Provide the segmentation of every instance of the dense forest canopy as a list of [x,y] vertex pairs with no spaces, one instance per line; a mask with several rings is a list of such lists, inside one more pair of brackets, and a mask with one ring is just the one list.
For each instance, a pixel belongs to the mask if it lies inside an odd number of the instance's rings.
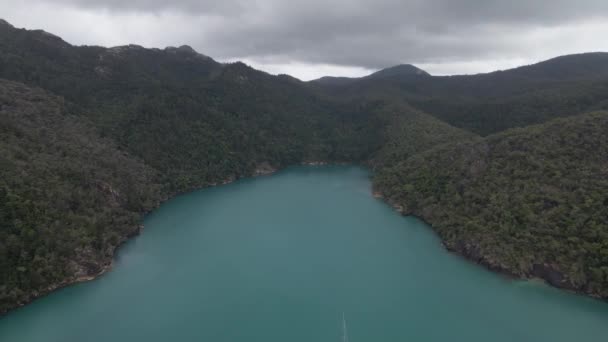
[[608,296],[608,178],[608,112],[598,112],[554,120],[541,125],[511,130],[484,138],[474,138],[451,145],[443,145],[411,157],[378,172],[375,181],[376,188],[384,193],[390,202],[401,207],[405,213],[417,215],[432,223],[448,247],[471,257],[493,268],[519,276],[536,276],[545,278],[555,285],[593,294],[600,297]]
[[608,54],[599,53],[567,56],[516,69],[471,76],[435,77],[411,65],[394,66],[363,78],[326,78],[306,83],[285,75],[273,76],[240,63],[222,64],[185,46],[151,50],[135,45],[115,47],[73,46],[48,32],[17,29],[0,20],[0,304],[0,314],[71,282],[100,274],[110,265],[115,248],[139,231],[141,215],[175,194],[309,161],[365,163],[375,170],[375,187],[404,212],[419,215],[431,223],[450,248],[496,269],[523,277],[540,276],[555,285],[606,298],[608,294],[607,250],[608,244],[606,137],[608,100]]

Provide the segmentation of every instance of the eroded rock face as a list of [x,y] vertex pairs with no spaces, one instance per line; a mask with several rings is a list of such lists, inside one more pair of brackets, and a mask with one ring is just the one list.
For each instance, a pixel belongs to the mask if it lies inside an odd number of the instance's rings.
[[566,279],[562,273],[553,266],[548,264],[534,264],[531,273],[532,276],[544,279],[549,284],[556,287],[569,289],[574,290],[575,288],[571,282]]
[[450,251],[459,254],[476,263],[484,266],[493,271],[501,273],[514,278],[527,279],[541,279],[550,285],[559,288],[581,293],[585,293],[598,298],[605,297],[600,294],[586,289],[586,284],[576,285],[569,279],[554,265],[543,263],[534,264],[530,270],[519,272],[514,272],[512,268],[497,261],[489,258],[480,249],[475,243],[461,241],[452,244],[444,243],[444,246]]
[[103,192],[108,198],[111,203],[115,205],[119,203],[121,198],[121,194],[110,184],[106,182],[102,181],[97,181],[96,184],[99,190]]
[[257,176],[270,174],[276,172],[277,169],[272,166],[269,162],[265,161],[258,164],[254,172],[254,176]]

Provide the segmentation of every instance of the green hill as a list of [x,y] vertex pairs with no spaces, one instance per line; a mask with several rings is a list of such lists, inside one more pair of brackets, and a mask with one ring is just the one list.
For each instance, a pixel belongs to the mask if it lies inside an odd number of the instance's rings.
[[[0,26],[0,77],[43,88],[82,108],[79,112],[93,122],[103,136],[111,138],[121,147],[161,172],[170,192],[182,191],[252,174],[258,165],[264,163],[279,167],[307,160],[361,160],[381,144],[380,122],[358,109],[361,105],[331,101],[316,94],[303,83],[292,78],[271,76],[240,63],[222,65],[188,47],[160,49],[147,49],[134,45],[109,48],[72,46],[55,37],[40,31],[30,31]],[[158,136],[163,136],[163,144],[159,144]],[[355,139],[366,144],[352,144]]]
[[542,125],[516,129],[484,138],[476,138],[454,145],[444,145],[411,157],[392,167],[381,170],[376,176],[375,186],[386,196],[387,200],[407,214],[414,214],[432,223],[447,247],[491,268],[521,277],[541,277],[554,285],[602,297],[608,296],[608,195],[608,112],[597,112],[548,122]]
[[98,274],[109,264],[116,247],[128,237],[137,234],[142,213],[154,207],[162,197],[157,183],[158,173],[139,160],[119,150],[113,142],[98,135],[91,123],[74,113],[74,109],[60,98],[48,94],[42,90],[27,88],[21,84],[0,80],[0,312],[82,277]]
[[357,98],[366,95],[390,94],[392,98],[403,101],[452,125],[482,135],[488,135],[512,128],[541,123],[559,117],[574,115],[582,112],[603,109],[608,109],[608,53],[589,53],[560,57],[528,66],[507,70],[475,75],[413,77],[409,76],[382,78],[361,78],[351,82],[312,82],[322,91],[338,97]]

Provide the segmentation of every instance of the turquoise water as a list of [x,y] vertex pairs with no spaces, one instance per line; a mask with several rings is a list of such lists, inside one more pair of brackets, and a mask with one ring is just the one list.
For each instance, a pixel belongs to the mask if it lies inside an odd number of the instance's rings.
[[345,316],[350,342],[427,341],[535,341],[608,341],[608,304],[560,291],[538,283],[512,281],[487,271],[445,251],[429,227],[417,219],[402,217],[382,202],[372,197],[368,172],[356,167],[296,167],[273,175],[182,195],[168,202],[146,218],[144,233],[121,248],[112,271],[98,280],[60,290],[0,319],[0,341],[89,342],[106,341],[187,341],[341,342],[343,312]]

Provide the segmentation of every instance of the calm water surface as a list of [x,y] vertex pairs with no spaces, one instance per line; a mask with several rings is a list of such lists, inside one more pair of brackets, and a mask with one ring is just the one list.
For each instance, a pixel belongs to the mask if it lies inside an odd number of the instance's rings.
[[535,283],[511,281],[487,271],[446,252],[428,226],[415,218],[403,218],[382,202],[371,197],[369,174],[359,167],[294,167],[272,176],[242,181],[226,186],[191,193],[171,200],[146,218],[144,234],[131,241],[120,250],[114,270],[96,281],[66,288],[0,319],[0,342],[193,341],[332,342],[341,341],[343,312],[346,318],[349,342],[430,341],[507,341],[608,341],[608,304],[563,292]]

